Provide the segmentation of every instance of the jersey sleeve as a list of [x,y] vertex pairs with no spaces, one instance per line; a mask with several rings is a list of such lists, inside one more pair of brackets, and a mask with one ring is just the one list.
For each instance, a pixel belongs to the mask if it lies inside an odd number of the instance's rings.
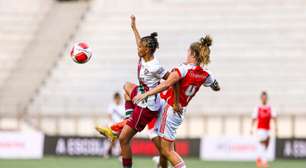
[[214,76],[210,73],[209,73],[208,77],[206,79],[203,84],[203,86],[208,87],[210,87],[214,82],[216,80]]
[[252,117],[251,115],[252,119],[257,119],[258,113],[258,107],[254,108],[254,109],[252,113]]
[[184,64],[182,64],[176,67],[174,67],[172,71],[174,71],[178,72],[178,73],[180,77],[180,78],[184,78],[187,74],[188,70],[187,66]]

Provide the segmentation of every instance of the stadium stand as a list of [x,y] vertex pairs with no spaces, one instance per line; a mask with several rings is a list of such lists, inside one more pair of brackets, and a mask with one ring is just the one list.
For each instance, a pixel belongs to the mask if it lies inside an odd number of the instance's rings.
[[[267,90],[271,96],[271,102],[281,114],[299,114],[306,111],[306,78],[304,74],[306,59],[304,55],[306,48],[306,41],[305,37],[306,23],[305,1],[301,0],[273,0],[269,1],[261,0],[223,0],[209,1],[193,0],[186,3],[182,0],[156,0],[152,1],[134,0],[114,0],[110,1],[92,0],[90,9],[87,13],[81,25],[60,59],[37,94],[33,97],[33,101],[27,108],[28,114],[53,115],[98,115],[104,113],[113,92],[121,89],[125,81],[131,81],[136,82],[136,66],[137,60],[136,47],[132,33],[130,29],[129,16],[134,13],[137,17],[138,26],[142,34],[145,35],[155,31],[159,33],[160,48],[156,56],[167,69],[184,61],[188,45],[206,33],[210,34],[214,39],[212,51],[212,62],[209,68],[219,80],[222,87],[222,92],[216,94],[206,89],[201,90],[192,102],[187,115],[196,116],[201,114],[212,115],[220,115],[233,114],[249,116],[258,101],[260,90]],[[94,56],[89,62],[83,65],[75,64],[69,57],[69,51],[73,43],[80,41],[87,41],[93,49]],[[200,125],[204,128],[205,124],[200,117],[188,126],[184,125],[181,130],[187,132],[189,128]],[[248,120],[237,121],[235,117],[233,120],[229,120],[227,124],[235,127],[235,123],[241,122],[247,124]],[[206,124],[222,122],[222,118],[218,118],[206,122]],[[213,128],[222,132],[229,127],[225,126]],[[191,132],[191,135],[198,136],[200,132]],[[88,131],[92,128],[87,124]],[[70,123],[76,122],[73,119]]]
[[11,71],[18,60],[22,56],[24,51],[30,43],[34,37],[36,32],[39,27],[42,20],[48,11],[53,2],[49,0],[43,2],[39,0],[23,0],[25,1],[12,0],[8,1],[4,0],[0,0],[0,25],[1,23],[0,33],[1,57],[0,55],[1,62],[5,62],[5,64],[2,64],[0,72],[0,88],[6,79],[11,73]]
[[[14,66],[12,67],[8,76],[3,82],[3,86],[1,87],[0,104],[0,114],[8,116],[17,116],[17,118],[21,118],[25,121],[28,120],[25,113],[26,112],[26,108],[31,101],[33,96],[35,95],[49,73],[56,63],[60,54],[68,41],[73,37],[73,33],[78,26],[84,12],[87,8],[89,4],[85,1],[79,2],[65,2],[61,3],[54,1],[45,1],[51,4],[46,4],[49,8],[46,14],[37,12],[29,16],[33,18],[37,15],[42,15],[41,21],[37,27],[33,36],[25,45],[22,55],[14,62]],[[40,1],[29,1],[38,7],[32,9],[39,8]],[[30,29],[26,27],[24,29],[24,34],[31,33]],[[17,7],[21,4],[15,3],[12,8]],[[20,13],[21,17],[27,13]],[[13,35],[15,35],[13,31]]]
[[[124,5],[118,1],[93,1],[91,9],[88,13],[74,41],[86,41],[92,46],[94,53],[93,60],[84,65],[75,65],[68,56],[68,49],[32,105],[30,111],[34,112],[38,109],[44,113],[60,113],[64,111],[71,113],[102,113],[113,91],[120,90],[125,81],[136,81],[136,64],[137,58],[135,45],[129,24],[129,16],[132,12],[138,16],[139,28],[143,35],[155,31],[159,32],[160,50],[157,54],[158,59],[168,68],[183,61],[188,45],[205,33],[211,34],[215,39],[212,54],[212,63],[209,67],[220,81],[223,91],[217,94],[207,91],[202,91],[190,107],[190,111],[194,112],[223,113],[249,113],[256,103],[259,93],[262,89],[270,91],[272,103],[282,112],[295,113],[302,112],[306,105],[305,90],[306,82],[304,72],[305,68],[300,63],[306,61],[304,56],[306,41],[303,36],[306,25],[304,21],[306,17],[303,6],[306,2],[296,0],[289,3],[285,1],[234,1],[219,0],[215,1],[195,1],[187,5],[182,1],[125,1]],[[145,6],[145,8],[138,8],[138,6]],[[131,10],[126,10],[128,5]]]

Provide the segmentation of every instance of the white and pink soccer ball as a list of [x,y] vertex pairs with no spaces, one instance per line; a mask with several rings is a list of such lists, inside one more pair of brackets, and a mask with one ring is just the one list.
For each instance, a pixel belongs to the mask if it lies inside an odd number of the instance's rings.
[[83,42],[79,42],[79,43],[74,44],[70,52],[70,55],[74,62],[75,62],[79,64],[83,64],[89,61],[92,56],[92,51],[87,43]]

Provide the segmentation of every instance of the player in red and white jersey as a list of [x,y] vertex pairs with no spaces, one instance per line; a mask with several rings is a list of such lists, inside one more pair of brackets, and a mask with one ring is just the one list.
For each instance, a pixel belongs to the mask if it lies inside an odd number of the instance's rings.
[[253,128],[257,121],[257,135],[259,142],[258,150],[258,154],[256,162],[257,168],[264,167],[264,168],[268,167],[267,160],[267,151],[269,146],[270,134],[270,126],[271,120],[274,121],[275,127],[275,131],[277,134],[277,122],[276,118],[277,116],[275,110],[269,105],[268,104],[268,97],[267,92],[263,91],[260,96],[261,100],[261,105],[256,107],[253,113],[252,114],[252,118],[251,135],[253,132]]
[[163,111],[159,118],[158,133],[161,138],[161,151],[162,155],[166,157],[170,162],[174,168],[185,168],[186,166],[182,158],[175,152],[174,147],[174,143],[176,136],[176,131],[183,121],[185,111],[188,104],[198,91],[202,85],[210,87],[215,91],[219,91],[220,89],[218,82],[214,78],[207,70],[202,67],[210,62],[210,46],[213,40],[208,36],[204,37],[206,38],[201,38],[199,41],[192,43],[188,51],[186,62],[175,68],[173,70],[170,74],[167,80],[156,87],[141,95],[136,96],[133,100],[136,103],[145,99],[149,96],[168,90],[163,96],[165,100],[163,103]]

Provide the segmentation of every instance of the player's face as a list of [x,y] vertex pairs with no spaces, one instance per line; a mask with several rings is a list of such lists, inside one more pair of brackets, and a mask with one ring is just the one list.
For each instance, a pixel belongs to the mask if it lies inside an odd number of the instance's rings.
[[262,95],[261,98],[262,104],[267,104],[268,99],[267,95]]
[[118,97],[114,98],[115,105],[116,104],[118,105],[121,104],[121,98],[119,97]]
[[147,55],[148,51],[148,49],[149,48],[145,47],[144,41],[143,43],[142,41],[138,47],[138,53],[139,57],[145,57],[143,56]]

